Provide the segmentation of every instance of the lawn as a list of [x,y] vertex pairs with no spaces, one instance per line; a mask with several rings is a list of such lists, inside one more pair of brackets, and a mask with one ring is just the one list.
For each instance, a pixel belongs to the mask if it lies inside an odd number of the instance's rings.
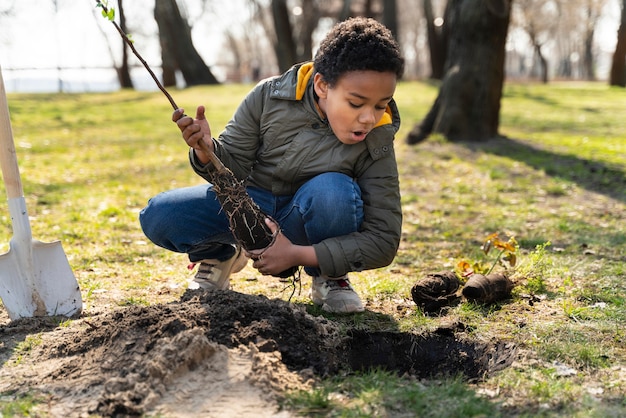
[[[402,82],[395,96],[404,119],[397,141],[404,218],[402,243],[394,263],[383,269],[353,274],[353,283],[368,305],[366,313],[349,317],[326,316],[350,328],[420,334],[449,324],[463,324],[466,334],[477,341],[500,341],[515,347],[516,359],[508,368],[472,382],[453,376],[422,380],[396,376],[380,370],[322,380],[312,392],[292,392],[283,404],[307,416],[407,416],[458,417],[477,416],[614,417],[626,415],[626,174],[626,96],[623,89],[613,89],[601,83],[506,84],[502,104],[499,138],[480,143],[450,143],[436,134],[420,144],[408,146],[403,137],[429,111],[438,87],[420,82]],[[187,148],[170,118],[172,109],[160,92],[123,91],[104,94],[9,94],[14,139],[34,238],[43,241],[61,240],[82,291],[86,312],[101,312],[124,306],[147,306],[179,300],[190,275],[185,255],[169,253],[146,241],[136,217],[149,198],[160,191],[203,182],[188,166]],[[511,298],[488,306],[464,301],[437,314],[425,314],[412,302],[410,289],[417,280],[432,272],[455,269],[460,261],[493,263],[493,253],[485,255],[480,246],[491,233],[517,240],[517,264],[513,270],[516,284]],[[204,104],[213,130],[219,132],[251,85],[225,85],[170,92],[190,115],[198,104]],[[293,292],[280,281],[261,277],[249,266],[232,279],[233,290],[287,300]],[[0,253],[7,251],[12,232],[5,198],[0,203]],[[37,399],[0,398],[0,415],[9,416],[20,402],[37,404]],[[306,280],[290,301],[304,304],[312,315],[326,315],[309,304]]]

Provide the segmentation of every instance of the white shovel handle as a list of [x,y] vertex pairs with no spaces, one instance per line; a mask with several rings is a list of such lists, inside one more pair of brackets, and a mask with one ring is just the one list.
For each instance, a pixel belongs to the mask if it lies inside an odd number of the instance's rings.
[[4,83],[2,76],[1,67],[0,68],[0,164],[5,185],[8,199],[18,198],[23,196],[23,190],[17,160],[16,152],[12,132],[9,112]]

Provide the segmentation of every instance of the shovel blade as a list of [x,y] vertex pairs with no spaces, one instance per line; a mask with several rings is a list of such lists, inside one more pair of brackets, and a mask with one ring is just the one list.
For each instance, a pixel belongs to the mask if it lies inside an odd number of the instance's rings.
[[0,296],[11,320],[27,317],[42,316],[63,316],[70,317],[82,311],[82,300],[80,289],[64,252],[60,241],[45,243],[33,239],[30,251],[29,257],[24,257],[23,249],[15,247],[12,241],[8,253],[0,255]]

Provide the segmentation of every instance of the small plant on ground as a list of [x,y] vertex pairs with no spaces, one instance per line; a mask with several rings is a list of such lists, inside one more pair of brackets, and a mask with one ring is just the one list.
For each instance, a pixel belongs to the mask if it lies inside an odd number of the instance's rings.
[[[526,291],[532,295],[540,293],[546,293],[547,287],[545,280],[545,275],[549,264],[545,252],[550,242],[540,244],[522,260],[518,259],[519,246],[513,235],[506,240],[500,238],[499,233],[492,233],[486,238],[481,247],[483,259],[476,261],[461,260],[456,267],[456,273],[465,283],[462,294],[469,299],[484,303],[488,303],[509,297],[514,287],[524,284]],[[486,259],[493,250],[497,251],[494,257]],[[501,267],[501,272],[493,272],[497,266]]]
[[523,263],[516,268],[516,275],[525,278],[525,287],[529,294],[545,294],[547,291],[547,287],[545,277],[548,268],[550,264],[546,256],[546,249],[551,245],[550,241],[536,245],[535,249],[528,254]]
[[461,260],[457,265],[457,272],[463,280],[474,274],[479,274],[488,275],[493,272],[494,268],[498,265],[502,266],[506,271],[510,271],[516,266],[517,260],[517,252],[519,247],[517,242],[513,236],[510,237],[505,241],[501,239],[498,233],[492,233],[486,238],[481,247],[481,249],[485,257],[489,255],[492,249],[498,250],[495,259],[490,261],[484,259],[476,261]]

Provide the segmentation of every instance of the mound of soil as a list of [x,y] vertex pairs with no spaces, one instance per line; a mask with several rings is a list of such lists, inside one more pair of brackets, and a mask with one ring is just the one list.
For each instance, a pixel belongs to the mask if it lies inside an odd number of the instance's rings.
[[[162,414],[168,416],[236,416],[275,417],[290,416],[287,411],[278,412],[278,402],[285,391],[309,388],[320,377],[342,372],[379,367],[423,377],[445,374],[463,374],[469,379],[478,379],[493,371],[506,366],[513,360],[514,348],[496,343],[476,343],[464,339],[462,324],[438,330],[431,335],[417,335],[394,332],[345,331],[335,322],[308,314],[304,308],[283,301],[229,291],[188,290],[178,302],[143,307],[129,307],[76,320],[71,327],[55,327],[49,319],[22,319],[0,327],[0,360],[4,365],[0,371],[0,394],[18,396],[25,393],[46,394],[49,401],[44,408],[50,415],[71,417],[92,414],[107,416],[127,416],[149,414]],[[19,358],[9,357],[16,344],[21,344]]]

